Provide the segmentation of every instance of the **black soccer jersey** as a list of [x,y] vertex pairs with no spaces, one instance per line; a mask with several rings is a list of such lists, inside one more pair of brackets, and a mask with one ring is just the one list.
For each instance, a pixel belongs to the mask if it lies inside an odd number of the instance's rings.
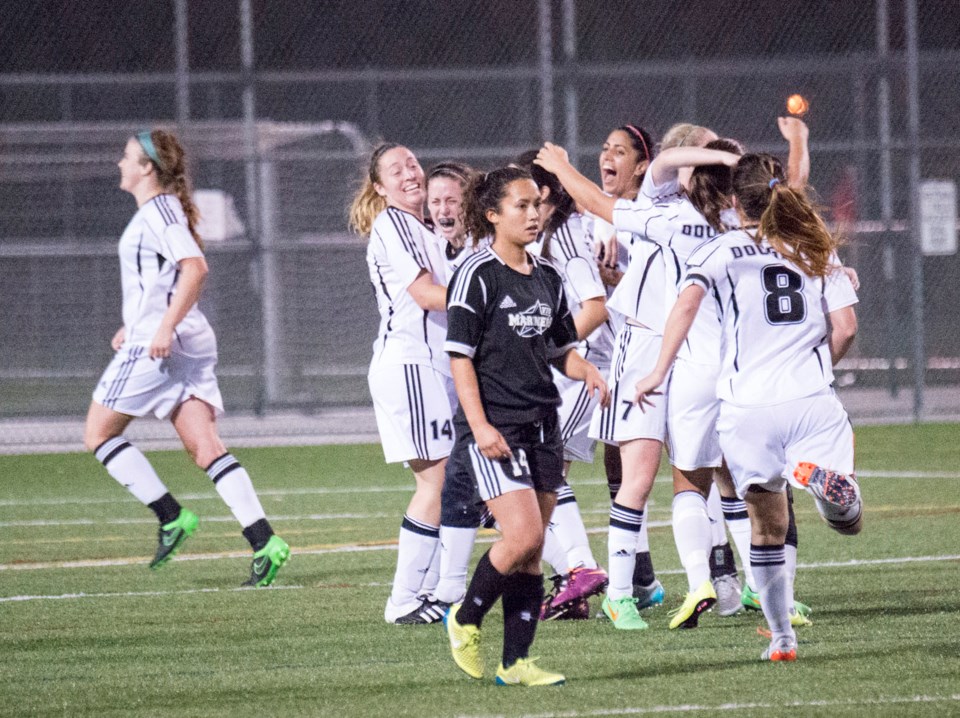
[[[565,299],[561,276],[540,258],[532,257],[533,269],[529,276],[509,268],[490,248],[484,248],[464,262],[454,275],[447,291],[448,329],[444,351],[472,358],[477,375],[481,399],[489,421],[495,425],[524,423],[539,420],[556,410],[561,401],[548,362],[574,348],[577,342],[576,329]],[[458,421],[466,421],[461,407],[457,415]]]

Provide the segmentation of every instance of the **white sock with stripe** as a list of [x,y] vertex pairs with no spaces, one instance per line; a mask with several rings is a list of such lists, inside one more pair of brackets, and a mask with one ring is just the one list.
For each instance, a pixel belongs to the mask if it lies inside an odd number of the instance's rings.
[[95,456],[104,466],[110,475],[144,505],[149,505],[169,492],[141,451],[121,435],[107,440],[94,450]]
[[247,528],[256,522],[266,517],[248,473],[231,453],[226,453],[212,462],[205,470],[213,482],[218,493],[243,528]]
[[551,528],[556,534],[566,555],[566,564],[567,568],[582,566],[586,568],[597,568],[597,563],[592,554],[586,529],[573,491],[566,483],[558,491],[558,496],[551,523]]
[[643,520],[643,511],[622,506],[613,501],[611,508],[608,541],[608,562],[609,582],[607,594],[613,600],[633,595],[633,577],[636,552]]
[[419,603],[419,596],[425,580],[435,556],[439,551],[439,528],[413,519],[405,515],[402,522],[399,536],[397,566],[393,582],[391,597],[393,604],[398,607]]
[[712,534],[706,501],[697,491],[684,491],[674,496],[672,507],[672,525],[675,542],[681,562],[686,572],[690,592],[694,591],[706,581],[710,580],[709,556],[712,548]]
[[557,535],[555,523],[551,520],[546,529],[544,539],[544,545],[542,555],[542,560],[547,563],[550,567],[552,574],[565,574],[569,568],[568,555],[559,536]]
[[731,498],[721,497],[721,503],[724,519],[732,537],[744,571],[744,576],[746,583],[752,590],[756,590],[756,585],[750,561],[751,531],[749,518],[745,501],[735,497]]
[[761,608],[775,640],[787,636],[795,642],[795,634],[790,624],[789,608],[793,606],[793,595],[788,593],[789,583],[785,562],[785,548],[783,544],[775,545],[759,545],[751,544],[750,554],[753,574],[757,582],[755,589],[760,595]]

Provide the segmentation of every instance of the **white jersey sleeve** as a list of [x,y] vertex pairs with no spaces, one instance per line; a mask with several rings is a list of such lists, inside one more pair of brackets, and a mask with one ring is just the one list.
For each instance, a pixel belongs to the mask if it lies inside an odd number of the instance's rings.
[[824,297],[828,313],[858,303],[858,297],[848,276],[841,266],[839,259],[835,255],[831,260],[831,265],[837,268],[826,277],[824,291]]

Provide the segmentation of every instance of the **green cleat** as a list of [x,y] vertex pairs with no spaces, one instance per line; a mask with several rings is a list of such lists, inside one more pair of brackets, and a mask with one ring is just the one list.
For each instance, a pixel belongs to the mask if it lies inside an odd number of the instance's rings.
[[696,628],[701,614],[709,609],[716,603],[717,595],[711,581],[707,579],[696,590],[687,593],[683,602],[680,607],[671,612],[672,619],[669,625],[669,629],[684,628]]
[[199,520],[197,515],[182,507],[177,518],[159,528],[157,550],[154,558],[149,565],[152,570],[159,569],[171,559],[179,549],[185,540],[197,530]]
[[602,611],[611,621],[616,629],[627,630],[640,630],[647,629],[648,625],[639,614],[637,606],[637,599],[630,596],[612,600],[608,595],[602,603]]
[[[808,619],[813,610],[810,607],[796,600],[793,607],[790,611],[790,615],[791,625],[795,627],[808,626],[812,625],[812,621]],[[741,597],[741,602],[745,609],[753,611],[762,611],[759,594],[746,585],[744,585]]]
[[456,614],[461,604],[457,603],[452,605],[447,612],[443,620],[450,642],[452,655],[457,666],[471,677],[478,679],[482,678],[484,674],[483,660],[480,651],[480,629],[472,625],[460,625],[456,619]]
[[504,686],[512,685],[521,686],[552,686],[565,684],[565,678],[562,674],[552,673],[544,670],[535,665],[536,658],[519,658],[509,669],[505,669],[501,663],[498,668],[495,681],[497,685]]
[[241,585],[245,586],[262,587],[269,586],[274,580],[278,570],[290,558],[290,550],[288,544],[277,535],[273,535],[262,549],[254,553],[250,578]]

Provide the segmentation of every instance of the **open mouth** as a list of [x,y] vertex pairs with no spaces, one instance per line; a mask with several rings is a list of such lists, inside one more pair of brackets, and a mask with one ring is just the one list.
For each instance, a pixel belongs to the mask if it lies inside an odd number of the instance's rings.
[[437,222],[439,226],[449,229],[454,227],[456,222],[453,218],[444,217],[438,219]]

